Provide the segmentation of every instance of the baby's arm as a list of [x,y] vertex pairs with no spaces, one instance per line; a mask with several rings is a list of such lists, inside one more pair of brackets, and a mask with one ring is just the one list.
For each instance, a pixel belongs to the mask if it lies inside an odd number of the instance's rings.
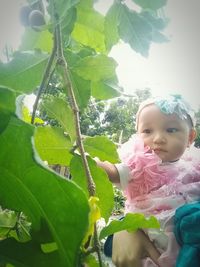
[[137,230],[139,231],[133,232],[122,231],[114,234],[113,241],[112,259],[114,264],[118,267],[142,267],[142,260],[146,257],[150,257],[159,267],[158,260],[160,254],[148,237],[142,230]]
[[[113,238],[113,242],[112,259],[114,263],[117,267],[142,267],[142,258],[149,257],[159,266],[157,261],[160,255],[160,254],[148,237],[141,229],[137,231],[132,233],[125,231],[121,231],[114,234]],[[113,164],[107,161],[100,161],[99,159],[95,158],[97,165],[105,170],[111,182],[116,183],[120,183],[120,175],[117,167]]]
[[107,161],[100,161],[99,159],[95,158],[95,160],[98,166],[104,169],[106,172],[109,178],[112,183],[120,183],[120,180],[119,173],[115,165]]

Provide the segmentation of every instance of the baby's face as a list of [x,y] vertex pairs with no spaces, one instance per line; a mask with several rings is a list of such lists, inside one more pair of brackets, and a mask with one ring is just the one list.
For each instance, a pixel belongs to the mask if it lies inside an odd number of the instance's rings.
[[176,161],[181,157],[185,150],[187,146],[189,146],[191,142],[190,134],[191,130],[188,124],[187,120],[181,120],[178,116],[174,114],[170,115],[162,113],[156,105],[152,104],[151,105],[144,107],[141,111],[139,115],[138,124],[138,131],[139,135],[143,138],[145,145],[150,147],[162,160],[164,162]]

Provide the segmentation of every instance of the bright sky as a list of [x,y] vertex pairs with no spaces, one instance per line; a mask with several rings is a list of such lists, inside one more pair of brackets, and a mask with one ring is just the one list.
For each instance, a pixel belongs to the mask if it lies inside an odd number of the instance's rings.
[[[152,94],[157,95],[170,93],[177,94],[182,94],[193,106],[196,110],[200,105],[200,76],[199,72],[200,66],[200,21],[199,17],[200,11],[200,0],[169,0],[165,9],[166,16],[170,18],[170,22],[165,31],[170,40],[168,43],[158,44],[151,44],[148,59],[133,51],[127,44],[122,44],[115,46],[112,50],[110,55],[115,58],[118,63],[117,72],[120,84],[128,94],[133,94],[135,89],[151,88]],[[19,6],[26,0],[0,0],[0,32],[1,36],[0,43],[0,52],[6,43],[16,47],[19,43],[23,29],[20,25],[18,16]],[[97,6],[102,10],[106,10],[109,4],[111,4],[113,0],[101,0]],[[132,0],[127,0],[130,5]]]
[[23,33],[24,29],[21,25],[19,19],[19,12],[20,6],[26,1],[24,0],[0,0],[0,37],[1,35],[0,42],[0,56],[2,59],[2,51],[4,48],[6,44],[15,48],[19,45],[22,33]]
[[165,31],[170,40],[168,43],[156,44],[152,44],[150,49],[148,58],[144,58],[137,53],[130,49],[128,45],[119,45],[112,50],[111,55],[117,60],[118,64],[117,73],[121,84],[127,93],[132,93],[135,89],[149,87],[154,95],[173,94],[181,94],[196,110],[200,105],[200,75],[199,71],[200,67],[200,21],[199,17],[200,11],[200,0],[169,0],[165,11],[166,16],[171,19]]

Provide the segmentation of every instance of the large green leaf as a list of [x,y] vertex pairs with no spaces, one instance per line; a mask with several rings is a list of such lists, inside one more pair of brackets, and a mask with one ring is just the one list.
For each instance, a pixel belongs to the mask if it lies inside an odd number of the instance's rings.
[[45,267],[66,266],[68,265],[63,265],[59,256],[58,252],[48,253],[43,253],[39,244],[35,243],[32,241],[25,243],[20,243],[15,240],[16,239],[10,238],[0,242],[0,256],[1,262],[8,262],[12,264],[16,267]]
[[52,51],[53,43],[53,36],[48,30],[37,32],[34,30],[30,28],[26,28],[25,31],[24,35],[23,35],[21,44],[19,48],[20,50],[25,51],[30,50],[39,49],[43,51],[51,53],[50,52]]
[[[83,259],[83,261],[86,265],[88,267],[99,267],[99,262],[98,262],[96,257],[93,255],[91,254],[87,256]],[[108,266],[107,264],[103,262],[102,265],[102,267],[108,267]]]
[[[85,195],[82,190],[69,180],[64,179],[40,164],[36,160],[36,152],[33,152],[31,140],[34,128],[13,116],[10,120],[8,126],[0,136],[1,151],[0,156],[0,202],[3,208],[7,208],[12,210],[23,211],[32,225],[32,236],[34,240],[41,243],[52,242],[56,242],[58,249],[60,262],[59,267],[63,266],[76,266],[78,258],[79,249],[83,238],[88,226],[88,215],[89,211],[88,202]],[[41,265],[34,264],[35,257],[32,253],[32,259],[33,263],[25,266],[45,266],[45,264],[42,260]],[[24,259],[26,259],[26,253],[24,253]],[[46,266],[52,266],[48,264],[48,258]]]
[[168,41],[167,37],[163,35],[160,31],[164,29],[166,26],[168,22],[168,19],[163,19],[152,15],[150,12],[144,11],[145,12],[141,12],[140,15],[150,26],[151,24],[152,32],[152,40],[153,42],[157,42],[159,43]]
[[145,229],[146,228],[158,228],[160,227],[159,223],[156,218],[152,216],[148,218],[145,217],[144,214],[140,213],[127,213],[125,217],[121,220],[115,220],[111,221],[109,225],[103,228],[100,233],[100,239],[102,239],[109,235],[110,235],[123,230],[131,231],[135,231],[141,228]]
[[119,162],[119,159],[115,144],[105,136],[96,136],[94,137],[88,137],[84,139],[84,145],[85,151],[89,153],[92,157],[99,157],[100,160],[105,161],[110,161],[108,162],[114,163]]
[[98,52],[105,52],[104,33],[104,18],[101,14],[94,10],[91,0],[88,1],[84,0],[85,1],[81,1],[79,5],[77,5],[77,19],[74,28],[72,32],[72,37],[78,42],[86,46],[92,47],[93,48]]
[[110,51],[110,50],[114,44],[116,44],[119,40],[120,39],[118,29],[120,22],[121,5],[116,1],[114,1],[114,2],[108,11],[105,17],[104,28],[105,26],[105,42],[107,50]]
[[[99,199],[99,206],[101,213],[101,215],[107,222],[109,218],[114,205],[114,194],[112,185],[108,178],[106,173],[105,172],[105,171],[98,167],[97,166],[95,161],[88,157],[88,162],[91,173],[96,186],[96,195]],[[89,196],[88,191],[88,187],[87,180],[84,168],[80,157],[79,156],[75,156],[71,161],[70,170],[71,175],[72,173],[73,181],[74,181],[82,188],[83,188],[87,195]]]
[[71,79],[73,88],[75,95],[76,100],[80,110],[82,110],[87,107],[91,94],[91,88],[90,81],[86,80],[79,76],[74,72],[72,70],[70,77],[71,75]]
[[[143,11],[142,13],[138,13],[134,11],[129,9],[124,5],[121,4],[121,12],[119,28],[119,34],[122,40],[125,42],[129,43],[132,48],[133,49],[137,52],[144,56],[148,56],[148,53],[150,45],[152,41],[165,41],[166,39],[159,31],[162,20],[160,18],[159,21],[161,23],[155,24],[155,19],[151,13],[147,12],[145,12],[145,17]],[[155,38],[157,34],[159,37]]]
[[106,80],[115,76],[115,69],[117,65],[116,61],[112,58],[101,54],[99,55],[93,56],[89,56],[82,59],[72,68],[76,73],[84,79],[93,81]]
[[[70,16],[70,14],[73,9],[80,1],[81,0],[72,0],[68,1],[64,0],[54,1],[55,0],[50,0],[49,3],[48,7],[48,11],[52,18],[54,19],[55,15],[55,12],[60,15],[59,16],[60,21],[67,20],[69,19],[66,17]],[[68,21],[69,24],[72,22]],[[66,24],[65,25],[66,27]]]
[[70,161],[72,157],[70,150],[72,146],[72,144],[68,137],[64,135],[64,132],[62,128],[47,126],[43,127],[37,127],[34,137],[35,145],[38,153],[42,159],[43,160],[48,162],[48,164],[52,165],[57,164],[67,166],[69,166]]
[[10,119],[10,115],[15,112],[15,95],[14,91],[11,90],[5,87],[1,87],[0,85],[0,133],[7,127],[7,123],[8,125]]
[[45,67],[48,58],[48,54],[44,54],[39,52],[17,52],[14,57],[13,60],[8,63],[1,63],[0,61],[0,84],[4,86],[7,86],[13,89],[18,92],[22,92],[26,93],[31,92],[37,88],[35,87],[40,84]]
[[47,100],[42,103],[42,105],[46,112],[49,117],[57,120],[63,129],[65,131],[68,133],[73,143],[74,140],[75,142],[76,137],[75,124],[74,120],[73,113],[67,102],[60,98],[54,98],[51,100]]
[[15,92],[12,90],[8,88],[4,87],[1,87],[0,85],[0,112],[4,111],[3,110],[9,113],[14,113],[15,111]]
[[118,86],[115,81],[111,80],[101,80],[103,81],[92,82],[91,85],[91,95],[95,98],[99,100],[107,100],[111,98],[117,97],[121,95],[121,87]]
[[167,0],[131,0],[140,6],[145,9],[149,9],[156,10],[166,5]]
[[135,51],[140,53],[144,56],[147,56],[148,54],[150,44],[151,36],[151,27],[147,22],[143,20],[137,12],[130,10],[125,6],[124,5],[120,8],[122,8],[121,13],[121,22],[119,26],[119,33],[122,40],[130,44],[130,45]]
[[49,0],[48,3],[47,9],[50,16],[49,27],[53,31],[55,25],[59,22],[56,20],[59,20],[62,35],[63,43],[68,42],[70,33],[72,32],[76,18],[76,6],[79,2],[81,0],[72,0],[68,1],[62,0],[59,1]]

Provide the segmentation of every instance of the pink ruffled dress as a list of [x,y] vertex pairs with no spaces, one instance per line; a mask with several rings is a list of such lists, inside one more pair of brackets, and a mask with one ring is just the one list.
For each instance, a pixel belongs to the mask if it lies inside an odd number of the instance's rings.
[[[185,153],[180,160],[172,163],[162,163],[161,159],[153,152],[149,148],[144,146],[142,139],[139,136],[135,135],[119,149],[119,153],[122,163],[116,165],[120,175],[121,185],[122,188],[126,197],[125,212],[142,213],[148,216],[153,215],[159,220],[161,227],[159,230],[148,229],[147,233],[161,253],[159,260],[160,267],[170,267],[175,266],[176,258],[179,251],[179,247],[175,239],[173,232],[173,216],[177,208],[187,203],[194,202],[200,199],[200,150],[194,147],[187,151]],[[148,257],[143,263],[143,267],[153,267],[157,266]]]

